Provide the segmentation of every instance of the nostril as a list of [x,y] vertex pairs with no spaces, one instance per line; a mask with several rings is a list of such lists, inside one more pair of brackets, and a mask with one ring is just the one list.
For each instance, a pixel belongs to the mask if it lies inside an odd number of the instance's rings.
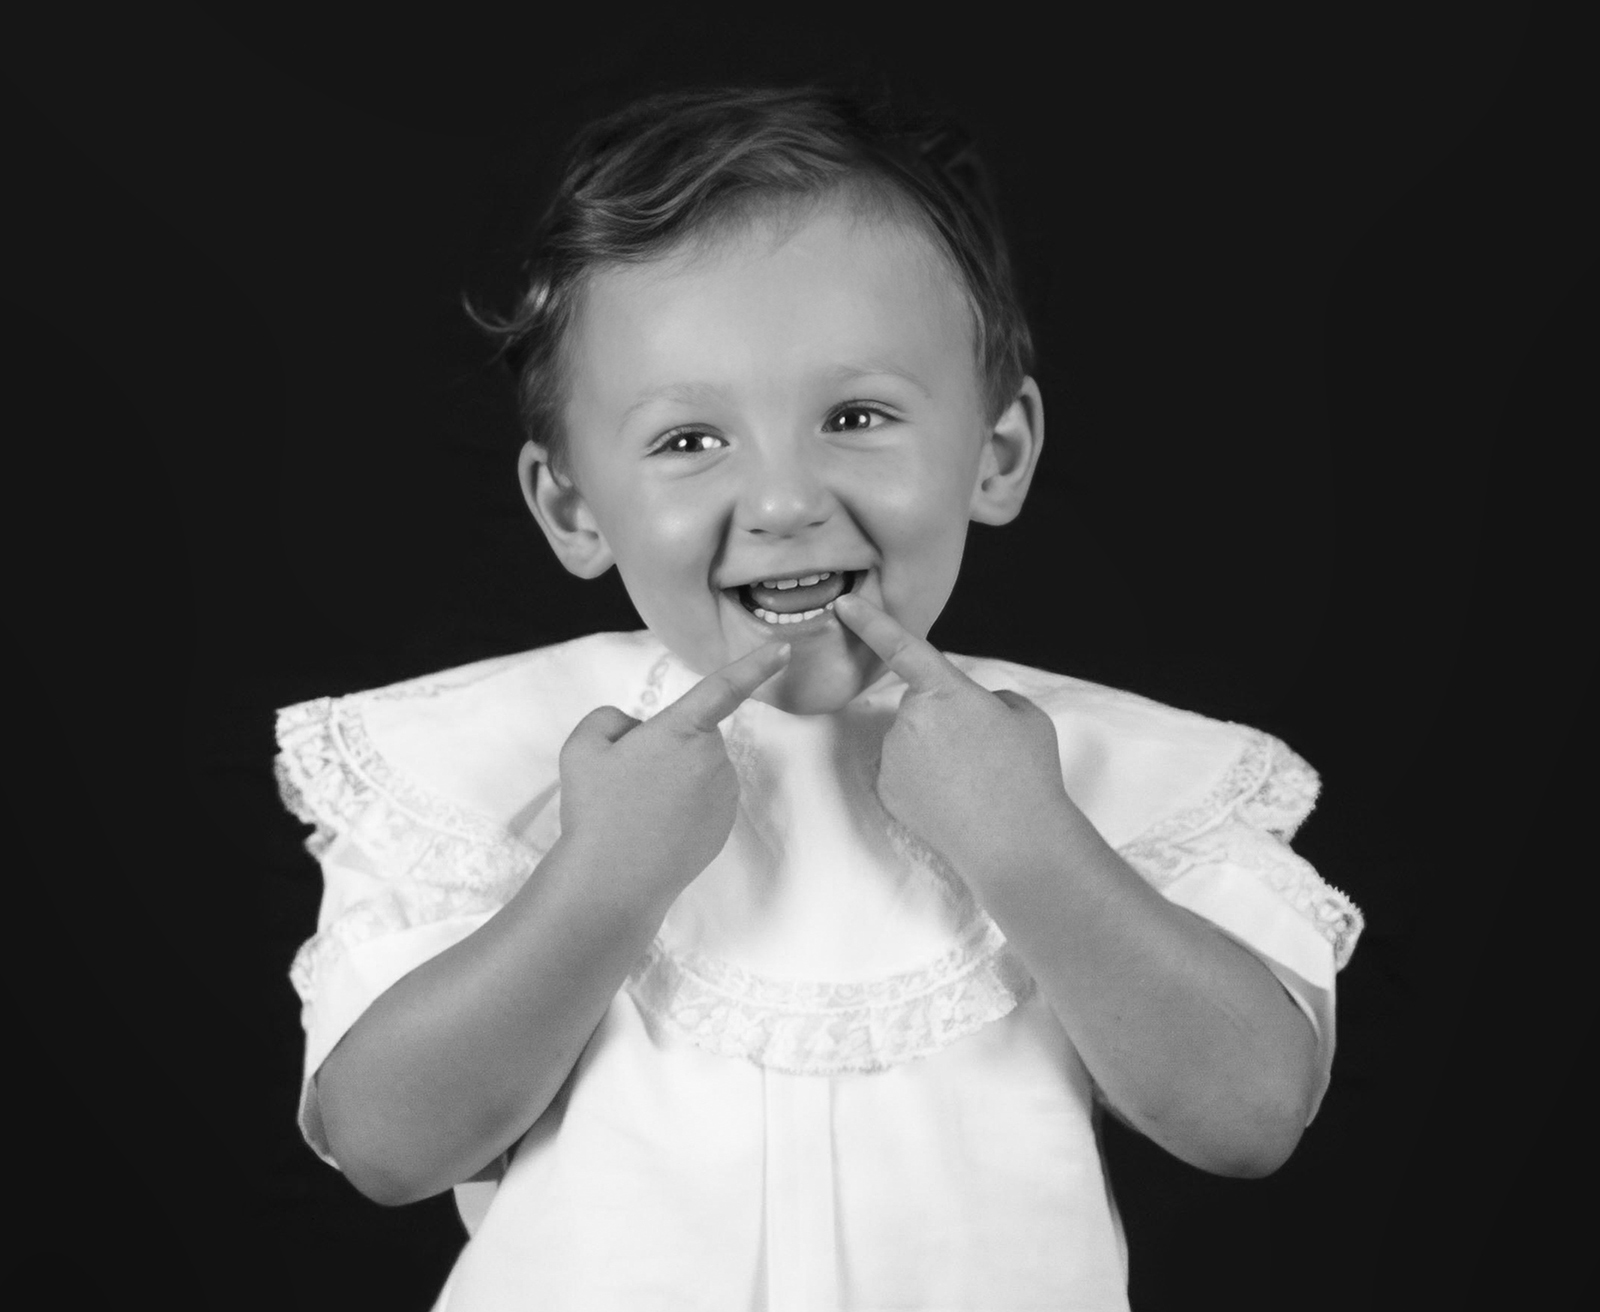
[[791,477],[775,476],[770,480],[760,480],[749,488],[736,515],[736,523],[754,536],[785,538],[822,529],[834,520],[838,508],[824,488],[802,475]]

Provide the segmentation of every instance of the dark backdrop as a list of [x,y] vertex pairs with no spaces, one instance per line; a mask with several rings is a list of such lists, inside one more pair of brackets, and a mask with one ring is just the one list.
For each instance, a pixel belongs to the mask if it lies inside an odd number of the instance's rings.
[[1584,694],[1578,564],[1590,494],[1569,452],[1594,443],[1592,285],[1583,284],[1595,102],[1575,31],[1513,5],[1064,20],[1050,33],[1004,18],[927,32],[857,13],[776,19],[677,11],[564,25],[340,24],[323,17],[67,16],[10,33],[7,112],[7,518],[19,832],[13,851],[14,1194],[34,1220],[21,1256],[89,1299],[159,1289],[172,1307],[426,1308],[461,1239],[445,1199],[388,1212],[364,1201],[299,1143],[292,1121],[300,1038],[286,964],[313,925],[320,881],[270,781],[272,707],[636,621],[616,581],[580,585],[559,573],[516,495],[509,391],[458,309],[462,289],[498,294],[558,143],[583,120],[645,87],[683,81],[844,76],[952,109],[975,129],[996,174],[1039,347],[1050,434],[1031,504],[1014,527],[975,531],[966,579],[933,636],[944,646],[1070,671],[1281,734],[1323,771],[1326,791],[1301,848],[1366,909],[1368,932],[1341,984],[1340,1054],[1332,1092],[1293,1163],[1263,1184],[1208,1179],[1117,1130],[1110,1146],[1140,1309],[1449,1306],[1473,1296],[1542,1306],[1575,1270],[1583,1237],[1563,1192],[1592,1175],[1573,1062],[1587,1042],[1588,871],[1576,777],[1558,762]]

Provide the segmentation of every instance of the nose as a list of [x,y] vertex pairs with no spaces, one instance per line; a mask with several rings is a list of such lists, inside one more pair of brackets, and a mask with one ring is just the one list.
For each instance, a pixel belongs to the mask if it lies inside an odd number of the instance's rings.
[[738,527],[759,536],[787,537],[825,523],[832,514],[833,500],[803,444],[782,443],[771,449],[747,449],[748,464],[735,521]]

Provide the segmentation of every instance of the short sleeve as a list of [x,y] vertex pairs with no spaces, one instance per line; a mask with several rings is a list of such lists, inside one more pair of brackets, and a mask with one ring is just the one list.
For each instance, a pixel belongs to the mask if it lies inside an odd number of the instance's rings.
[[325,888],[316,932],[296,954],[289,976],[301,1000],[306,1045],[299,1118],[304,1137],[320,1157],[332,1163],[315,1096],[313,1075],[360,1014],[382,993],[412,969],[470,935],[501,907],[536,864],[539,852],[534,839],[520,840],[486,817],[417,788],[390,767],[368,738],[359,697],[312,701],[278,712],[276,771],[283,800],[293,814],[316,828],[305,844],[322,868]]
[[1122,856],[1169,899],[1205,918],[1264,962],[1310,1019],[1318,1038],[1319,1073],[1312,1102],[1313,1116],[1327,1088],[1335,1041],[1335,977],[1352,953],[1364,923],[1357,907],[1290,848],[1290,838],[1313,809],[1320,786],[1316,772],[1279,740],[1249,730],[1242,750],[1217,786],[1199,803],[1161,822],[1121,848]]

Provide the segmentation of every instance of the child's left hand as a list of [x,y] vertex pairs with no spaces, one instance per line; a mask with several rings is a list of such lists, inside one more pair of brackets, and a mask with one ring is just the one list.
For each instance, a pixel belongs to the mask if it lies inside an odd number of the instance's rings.
[[877,787],[884,808],[936,850],[979,892],[996,879],[1035,868],[1038,857],[1056,848],[1062,834],[1087,823],[1064,790],[1055,729],[1050,717],[1026,697],[1008,690],[992,692],[967,677],[930,644],[908,632],[884,611],[852,593],[836,600],[835,614],[909,684],[895,719],[883,742]]

